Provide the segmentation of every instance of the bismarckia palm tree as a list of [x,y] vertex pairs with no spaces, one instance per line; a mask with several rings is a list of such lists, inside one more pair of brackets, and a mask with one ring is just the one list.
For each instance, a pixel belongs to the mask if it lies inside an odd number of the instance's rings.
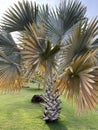
[[[38,71],[44,72],[44,82],[46,94],[45,93],[44,99],[45,103],[41,104],[46,108],[43,115],[43,119],[47,121],[56,121],[59,117],[60,109],[60,105],[61,101],[57,98],[63,93],[68,99],[74,99],[78,113],[80,113],[85,109],[89,109],[91,110],[95,108],[96,104],[98,104],[98,78],[97,53],[98,55],[97,48],[97,44],[98,26],[98,22],[97,18],[89,22],[87,18],[85,17],[86,7],[84,7],[80,1],[67,1],[61,2],[59,6],[55,10],[50,8],[46,5],[40,6],[36,4],[32,4],[32,2],[25,1],[16,3],[11,7],[6,11],[2,20],[1,26],[0,43],[0,91],[5,92],[15,91],[20,89],[23,85],[23,81],[26,79],[30,80],[30,79],[35,72]],[[19,48],[10,35],[10,33],[15,31],[20,32],[19,40],[21,43]]]

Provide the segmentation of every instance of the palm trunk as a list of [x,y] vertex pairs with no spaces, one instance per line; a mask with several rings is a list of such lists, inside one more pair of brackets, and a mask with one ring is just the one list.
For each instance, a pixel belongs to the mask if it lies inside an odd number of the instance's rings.
[[52,122],[58,120],[61,108],[60,109],[60,105],[61,101],[57,98],[59,97],[58,92],[54,93],[53,89],[55,80],[55,77],[53,77],[51,69],[50,68],[50,72],[49,70],[47,71],[46,69],[46,79],[45,77],[46,81],[45,88],[46,88],[46,92],[44,98],[45,103],[41,104],[45,107],[44,115],[43,113],[43,119],[47,122]]

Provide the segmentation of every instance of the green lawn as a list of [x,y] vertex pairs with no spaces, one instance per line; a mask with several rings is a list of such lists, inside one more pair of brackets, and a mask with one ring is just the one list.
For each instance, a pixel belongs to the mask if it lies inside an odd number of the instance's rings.
[[43,108],[39,105],[41,104],[33,104],[30,102],[31,98],[34,94],[40,94],[44,92],[42,90],[38,90],[34,88],[24,88],[19,92],[21,93],[13,94],[0,95],[0,130],[98,130],[98,111],[80,116],[76,115],[73,107],[71,103],[65,102],[63,98],[62,99],[63,103],[62,106],[62,110],[59,121],[55,123],[46,124],[42,119]]

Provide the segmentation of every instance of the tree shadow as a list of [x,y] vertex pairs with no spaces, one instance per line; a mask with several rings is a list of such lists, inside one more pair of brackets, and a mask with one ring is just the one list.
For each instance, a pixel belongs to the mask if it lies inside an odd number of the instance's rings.
[[62,122],[58,120],[59,121],[54,122],[46,123],[47,125],[50,129],[51,130],[68,130],[65,123],[64,125],[63,122]]

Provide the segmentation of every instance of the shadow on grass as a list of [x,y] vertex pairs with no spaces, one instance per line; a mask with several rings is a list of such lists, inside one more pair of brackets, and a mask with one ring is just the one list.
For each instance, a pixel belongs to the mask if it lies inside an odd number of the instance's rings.
[[61,121],[57,121],[52,123],[47,123],[47,125],[50,129],[51,130],[68,130],[65,123],[65,126]]

